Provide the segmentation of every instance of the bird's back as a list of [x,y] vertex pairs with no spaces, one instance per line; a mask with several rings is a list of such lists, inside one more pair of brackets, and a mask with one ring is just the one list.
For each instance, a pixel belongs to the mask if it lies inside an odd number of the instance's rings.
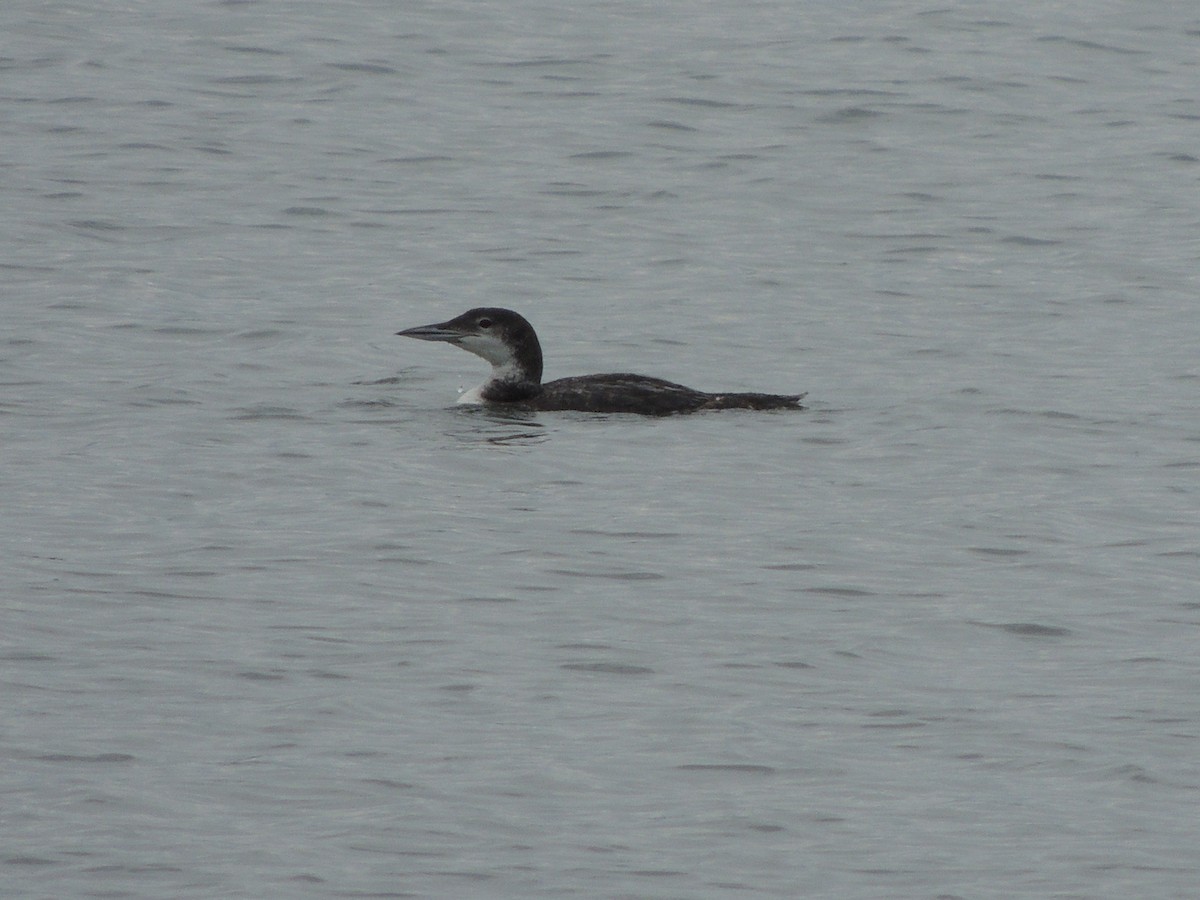
[[707,393],[661,379],[628,373],[568,377],[545,383],[539,393],[527,402],[533,408],[547,411],[570,410],[604,413],[634,413],[646,415],[668,415],[712,409],[801,409],[799,402],[803,395],[775,395],[759,393]]

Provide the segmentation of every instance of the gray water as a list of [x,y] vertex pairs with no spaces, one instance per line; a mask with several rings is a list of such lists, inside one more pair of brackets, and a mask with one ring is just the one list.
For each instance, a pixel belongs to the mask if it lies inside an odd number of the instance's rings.
[[[1189,3],[809,4],[767,2],[483,3],[13,2],[0,5],[0,245],[3,249],[0,882],[5,897],[1196,897],[1200,891],[1200,276],[1200,14]],[[653,419],[561,413],[511,417],[453,406],[486,367],[462,351],[391,336],[484,303],[520,309],[542,333],[548,377],[631,369],[714,390],[810,391],[810,410]]]

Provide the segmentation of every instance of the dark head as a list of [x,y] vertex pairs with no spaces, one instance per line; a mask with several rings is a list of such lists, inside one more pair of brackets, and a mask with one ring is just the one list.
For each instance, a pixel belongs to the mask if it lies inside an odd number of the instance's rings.
[[456,345],[488,361],[493,367],[493,380],[540,384],[543,366],[541,348],[536,334],[529,322],[516,312],[502,308],[476,308],[446,322],[402,330],[397,335],[431,341],[442,341]]

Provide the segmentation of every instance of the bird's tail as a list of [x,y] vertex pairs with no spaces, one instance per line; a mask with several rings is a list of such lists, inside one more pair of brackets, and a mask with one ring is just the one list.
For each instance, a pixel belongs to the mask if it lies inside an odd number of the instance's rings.
[[740,409],[761,410],[784,409],[796,410],[806,408],[799,403],[807,394],[791,395],[777,395],[761,393],[730,393],[726,394],[714,394],[711,399],[704,404],[702,408],[707,409]]

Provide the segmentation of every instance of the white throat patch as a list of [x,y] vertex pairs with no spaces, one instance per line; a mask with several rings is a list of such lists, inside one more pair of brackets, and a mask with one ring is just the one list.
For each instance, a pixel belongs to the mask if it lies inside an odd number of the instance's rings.
[[484,359],[496,367],[512,366],[512,355],[511,348],[497,336],[490,334],[479,334],[477,335],[467,335],[456,341],[460,347]]

